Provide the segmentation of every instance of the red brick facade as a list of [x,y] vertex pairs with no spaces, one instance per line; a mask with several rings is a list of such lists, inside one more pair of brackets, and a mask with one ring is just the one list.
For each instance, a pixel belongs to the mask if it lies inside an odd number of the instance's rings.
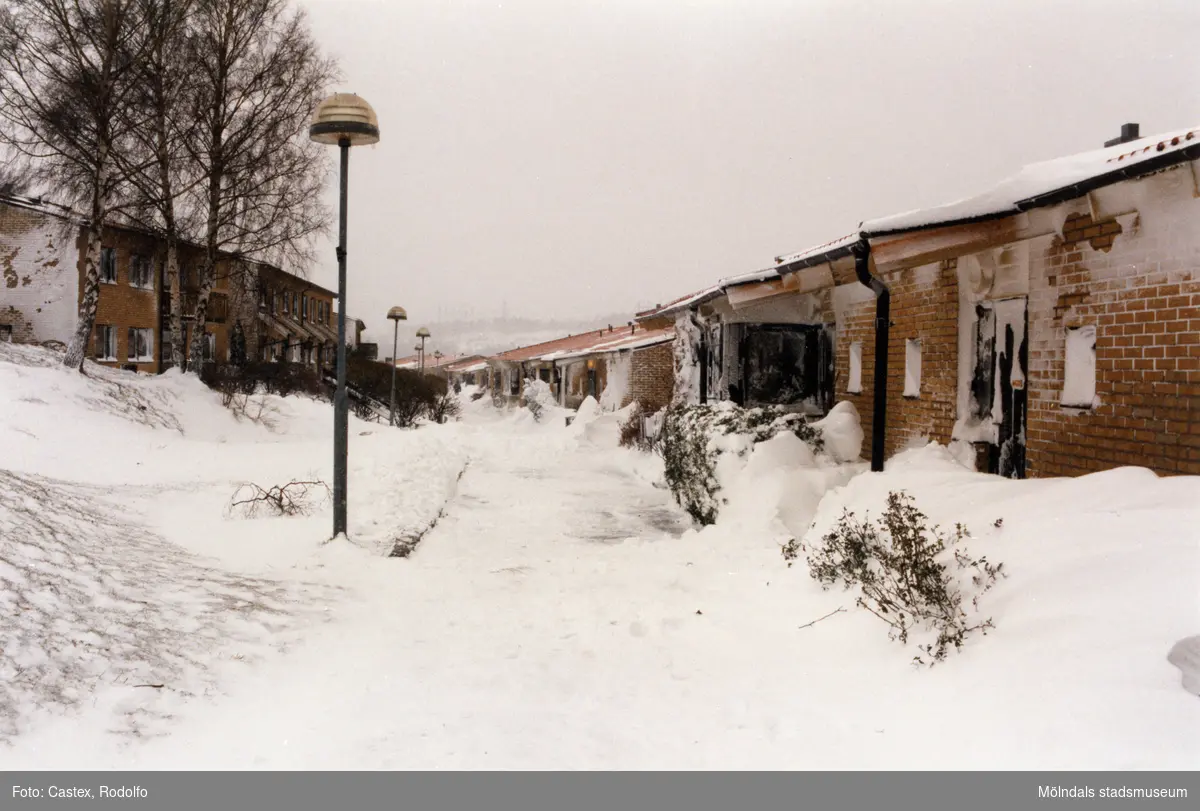
[[670,404],[674,393],[674,358],[672,342],[666,342],[657,345],[633,351],[630,362],[629,387],[621,407],[635,401],[639,403],[644,413],[654,413]]
[[[1163,210],[1151,213],[1146,224],[1158,233],[1144,233],[1140,215],[1126,217],[1124,226],[1112,217],[1093,224],[1090,214],[1077,212],[1068,217],[1061,238],[1055,238],[1038,258],[1031,280],[1030,311],[1031,336],[1028,431],[1028,476],[1076,475],[1124,465],[1145,466],[1161,474],[1200,474],[1200,258],[1195,247],[1200,240],[1200,202],[1180,202],[1191,207],[1192,220]],[[1086,325],[1096,327],[1096,393],[1099,403],[1092,409],[1063,408],[1058,401],[1064,374],[1064,337],[1067,329]]]
[[[888,457],[915,441],[927,439],[949,444],[956,419],[958,376],[958,286],[955,259],[898,271],[882,275],[890,291],[891,319],[888,360],[888,396],[885,452]],[[855,404],[864,432],[864,452],[870,452],[874,395],[876,301],[873,297],[862,299],[843,313],[837,337],[835,368],[835,399]],[[921,349],[921,372],[918,396],[904,397],[907,343],[911,339],[919,340]],[[851,347],[856,344],[861,348],[861,385],[858,393],[848,391]]]

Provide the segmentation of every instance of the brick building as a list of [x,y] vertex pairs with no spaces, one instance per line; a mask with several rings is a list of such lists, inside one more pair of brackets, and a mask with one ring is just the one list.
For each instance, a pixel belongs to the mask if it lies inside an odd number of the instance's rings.
[[[0,198],[0,267],[4,271],[0,292],[0,340],[65,346],[74,334],[84,282],[85,220],[66,209],[39,199],[11,196]],[[331,313],[333,294],[300,278],[267,265],[224,257],[217,262],[205,326],[204,360],[228,361],[234,333],[244,334],[249,357],[308,357],[302,349],[306,340],[320,345],[328,357],[337,337],[320,322]],[[100,260],[100,294],[88,357],[99,363],[146,373],[158,373],[171,366],[170,299],[166,275],[166,249],[162,239],[132,227],[110,223],[102,234]],[[185,244],[179,249],[182,326],[185,357],[190,353],[192,321],[199,292],[199,272],[204,254],[199,247]],[[296,317],[276,322],[262,293],[268,289],[288,293],[288,310]],[[314,351],[309,362],[316,363],[321,353]]]
[[[1071,475],[1126,465],[1144,466],[1163,474],[1200,472],[1200,129],[1122,143],[1026,168],[991,191],[956,204],[869,221],[845,238],[778,260],[774,269],[732,279],[639,317],[644,320],[673,316],[678,324],[677,373],[680,399],[728,398],[754,402],[744,388],[751,357],[737,326],[753,313],[765,323],[788,320],[832,336],[832,365],[796,337],[788,338],[807,355],[796,367],[819,392],[826,373],[832,396],[805,405],[844,400],[855,403],[876,462],[918,440],[961,443],[979,468],[1013,477]],[[887,374],[876,388],[876,337],[886,333]],[[793,385],[778,398],[799,406]]]
[[623,407],[636,399],[646,409],[656,411],[670,401],[675,379],[670,375],[672,354],[670,346],[674,339],[674,325],[647,327],[636,323],[623,327],[608,327],[508,351],[488,359],[492,396],[513,403],[521,402],[526,380],[539,379],[550,385],[561,406],[576,409],[588,396],[597,399],[603,408],[614,409]]
[[251,356],[263,360],[281,360],[328,368],[336,363],[337,330],[333,305],[337,294],[307,280],[273,267],[263,265],[256,268],[252,284],[256,294],[256,312],[254,320],[258,331],[255,341],[249,343]]

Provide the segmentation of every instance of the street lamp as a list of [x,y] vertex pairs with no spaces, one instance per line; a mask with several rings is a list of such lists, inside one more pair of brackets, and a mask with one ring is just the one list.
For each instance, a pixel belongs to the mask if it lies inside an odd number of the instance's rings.
[[435,368],[440,368],[441,364],[441,360],[445,355],[439,350],[435,350],[433,356],[435,359]]
[[424,361],[424,352],[425,342],[427,338],[431,337],[431,334],[427,327],[420,327],[415,335],[421,339],[419,364],[421,373],[423,374],[425,366]]
[[355,94],[338,93],[321,102],[314,114],[309,129],[310,139],[318,143],[338,146],[340,151],[339,243],[336,252],[338,263],[339,288],[337,366],[337,386],[334,401],[334,510],[333,533],[335,537],[347,532],[348,407],[346,384],[346,329],[345,316],[347,303],[346,288],[347,198],[349,147],[378,143],[380,134],[376,114],[367,102]]
[[393,427],[395,423],[396,397],[397,356],[396,352],[398,333],[398,324],[400,320],[407,320],[407,314],[403,307],[395,306],[389,310],[387,317],[394,322],[394,336],[392,361],[393,369],[391,385],[391,392],[389,425]]

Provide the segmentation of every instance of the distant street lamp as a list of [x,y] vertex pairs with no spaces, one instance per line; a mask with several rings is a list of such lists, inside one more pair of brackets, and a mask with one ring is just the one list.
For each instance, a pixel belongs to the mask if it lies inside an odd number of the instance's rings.
[[391,391],[389,425],[395,426],[396,396],[397,354],[398,324],[400,320],[407,320],[407,314],[403,307],[395,306],[389,310],[387,317],[394,322],[394,334],[392,364],[393,368],[391,384]]
[[425,364],[424,361],[424,352],[425,342],[427,338],[431,337],[431,334],[427,327],[420,327],[416,334],[421,340],[419,359],[419,367],[422,374],[424,373]]
[[435,359],[435,368],[440,368],[441,360],[445,355],[439,350],[435,350],[433,356]]
[[339,240],[336,251],[339,279],[338,295],[339,301],[337,325],[337,386],[334,401],[334,504],[333,535],[345,534],[347,529],[348,413],[348,401],[346,385],[346,325],[347,287],[346,264],[348,175],[349,147],[377,143],[380,138],[377,116],[372,108],[365,100],[354,94],[338,93],[321,102],[314,114],[309,129],[310,139],[318,143],[338,146],[340,151]]

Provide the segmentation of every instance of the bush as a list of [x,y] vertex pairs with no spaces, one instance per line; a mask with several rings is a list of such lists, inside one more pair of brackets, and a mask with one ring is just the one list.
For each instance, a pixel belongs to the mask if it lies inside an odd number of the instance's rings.
[[641,447],[643,439],[642,415],[640,405],[636,401],[628,419],[620,424],[619,443],[620,447]]
[[722,451],[715,440],[723,436],[743,435],[747,441],[741,453],[748,453],[752,446],[785,432],[791,432],[812,447],[814,453],[823,449],[823,441],[819,431],[809,423],[805,416],[776,407],[767,407],[744,409],[727,402],[714,405],[676,405],[669,408],[663,417],[661,433],[661,452],[664,460],[666,481],[677,501],[702,526],[715,523],[722,501],[718,495],[720,485],[715,475],[717,461]]
[[525,406],[532,414],[536,422],[540,421],[556,404],[554,396],[548,383],[539,379],[526,379],[523,395]]
[[[406,369],[396,369],[396,422],[401,427],[412,427],[420,417],[430,413],[439,397],[445,396],[448,390],[447,382],[441,378]],[[391,364],[372,360],[362,357],[348,357],[347,362],[347,382],[359,395],[375,401],[383,407],[390,410],[393,368]]]
[[329,397],[328,388],[312,366],[297,363],[253,361],[241,365],[227,364],[205,364],[200,367],[200,378],[205,384],[221,393],[224,404],[228,407],[235,394],[251,395],[259,391],[284,397],[299,393],[325,398]]
[[[960,523],[952,536],[946,537],[937,527],[927,528],[927,517],[916,508],[911,497],[902,491],[889,493],[885,514],[873,525],[866,520],[859,521],[852,512],[844,511],[835,528],[823,537],[820,545],[807,550],[810,573],[826,590],[839,582],[845,590],[856,587],[861,591],[855,603],[890,625],[889,638],[906,644],[912,630],[922,628],[937,632],[935,641],[917,646],[923,655],[913,656],[915,665],[932,665],[945,659],[951,647],[960,651],[968,635],[978,630],[984,635],[994,626],[991,618],[972,622],[964,607],[964,594],[953,572],[968,571],[975,593],[968,602],[977,613],[979,597],[994,586],[998,577],[1006,576],[1002,563],[993,565],[984,557],[974,559],[956,546],[970,535]],[[805,547],[793,540],[782,548],[789,565]],[[953,549],[954,569],[938,560],[947,549]]]
[[327,484],[321,480],[293,481],[286,484],[264,488],[254,483],[242,483],[231,498],[227,510],[231,516],[254,518],[264,513],[274,516],[308,516],[331,500],[331,492]]
[[455,393],[448,392],[439,396],[434,402],[429,412],[429,417],[439,424],[444,424],[449,420],[458,416],[461,411],[461,406]]

